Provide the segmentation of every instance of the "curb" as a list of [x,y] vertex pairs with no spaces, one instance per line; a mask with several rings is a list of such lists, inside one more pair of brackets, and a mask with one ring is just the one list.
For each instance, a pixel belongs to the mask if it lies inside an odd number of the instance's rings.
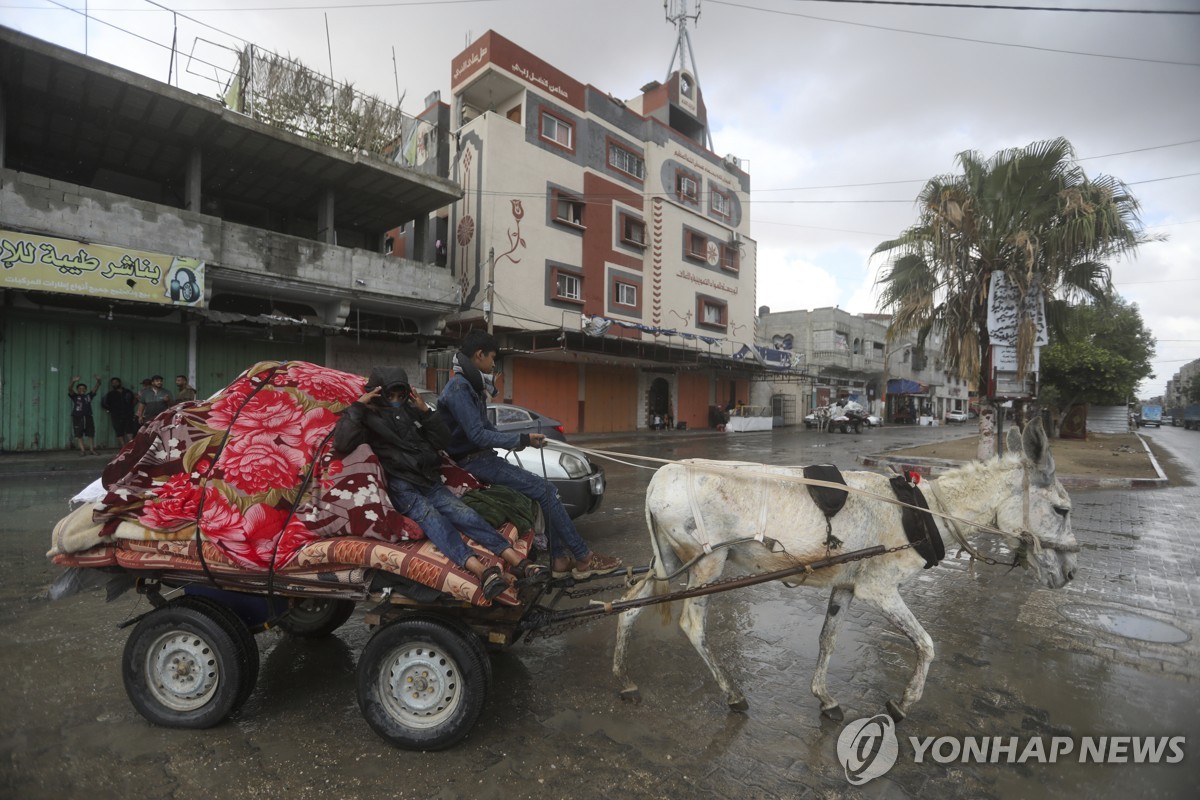
[[[1169,481],[1146,441],[1140,434],[1135,434],[1145,450],[1156,473],[1157,478],[1095,478],[1084,476],[1060,475],[1059,480],[1065,488],[1076,489],[1110,489],[1117,488],[1150,489],[1167,488]],[[946,459],[877,454],[859,457],[859,462],[866,466],[891,468],[901,472],[910,471],[915,472],[928,479],[972,462]]]

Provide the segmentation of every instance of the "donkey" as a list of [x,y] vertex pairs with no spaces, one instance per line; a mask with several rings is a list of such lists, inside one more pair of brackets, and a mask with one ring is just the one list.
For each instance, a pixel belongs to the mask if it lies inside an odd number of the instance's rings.
[[[884,500],[893,496],[886,476],[861,470],[843,473],[851,494],[827,531],[826,520],[803,486],[800,468],[689,459],[659,468],[646,490],[646,514],[654,556],[652,572],[628,591],[623,600],[641,599],[668,591],[668,577],[694,560],[687,572],[689,589],[718,579],[729,560],[746,572],[771,572],[836,554],[879,545],[889,548],[907,545],[899,506]],[[1077,545],[1070,524],[1071,500],[1057,478],[1048,440],[1039,420],[1009,438],[1007,455],[953,470],[920,484],[946,547],[967,546],[965,537],[984,531],[1000,535],[1013,546],[1016,560],[1047,588],[1061,588],[1075,577]],[[910,547],[818,570],[803,577],[803,585],[831,588],[812,688],[825,717],[842,720],[840,705],[826,688],[827,670],[843,613],[856,597],[877,609],[913,643],[919,657],[900,701],[887,700],[888,714],[898,723],[921,697],[934,652],[932,640],[903,601],[898,586],[924,569],[925,558]],[[713,674],[732,710],[745,711],[749,704],[705,642],[707,595],[684,600],[679,624]],[[640,696],[624,665],[631,629],[640,607],[619,615],[613,669],[626,700]],[[749,537],[771,535],[779,544],[773,547]],[[731,546],[720,545],[742,537],[747,539]]]

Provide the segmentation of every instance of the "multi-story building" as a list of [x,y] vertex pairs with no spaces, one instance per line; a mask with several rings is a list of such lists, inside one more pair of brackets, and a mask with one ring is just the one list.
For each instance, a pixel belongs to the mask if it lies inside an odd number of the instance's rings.
[[711,406],[747,402],[752,365],[733,356],[754,342],[756,245],[750,237],[746,206],[750,179],[735,157],[720,157],[707,148],[707,108],[694,75],[684,67],[642,87],[640,95],[625,101],[572,77],[490,30],[454,58],[451,65],[452,178],[463,187],[463,198],[450,209],[448,262],[461,290],[461,308],[450,328],[492,325],[506,352],[506,399],[563,419],[569,431],[629,430],[646,427],[655,412],[695,427],[708,425]]
[[948,410],[967,410],[970,394],[968,384],[950,376],[944,367],[940,335],[933,333],[920,348],[915,337],[910,335],[888,342],[889,314],[853,314],[837,308],[772,312],[765,306],[760,309],[760,346],[767,350],[791,354],[787,359],[774,359],[789,366],[764,373],[751,389],[754,404],[773,407],[775,417],[785,425],[795,424],[812,409],[845,399],[855,401],[889,421],[913,422],[923,417],[940,420]]
[[1186,364],[1177,371],[1167,383],[1165,395],[1162,399],[1164,404],[1169,408],[1176,408],[1185,406],[1189,404],[1187,392],[1193,378],[1200,373],[1200,358]]
[[[300,358],[363,373],[375,362],[398,363],[415,370],[423,363],[426,342],[439,333],[446,315],[457,307],[457,286],[448,269],[426,263],[428,215],[462,195],[456,184],[376,152],[322,143],[318,137],[283,130],[214,99],[165,84],[0,27],[0,412],[0,450],[47,449],[70,445],[68,380],[77,374],[90,385],[99,374],[104,392],[112,376],[137,389],[147,376],[184,374],[206,396],[258,360]],[[420,221],[411,227],[416,260],[383,254],[385,232],[406,221]],[[113,434],[97,403],[99,445],[113,444]],[[409,118],[403,127],[412,137],[436,130]],[[425,149],[437,146],[437,136],[426,136]]]

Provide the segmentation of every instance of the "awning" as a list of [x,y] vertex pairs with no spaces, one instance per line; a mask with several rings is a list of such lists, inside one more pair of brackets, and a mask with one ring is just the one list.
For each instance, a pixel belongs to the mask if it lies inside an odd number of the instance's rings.
[[928,393],[928,385],[920,382],[906,379],[890,379],[887,384],[887,393],[893,395],[923,395]]

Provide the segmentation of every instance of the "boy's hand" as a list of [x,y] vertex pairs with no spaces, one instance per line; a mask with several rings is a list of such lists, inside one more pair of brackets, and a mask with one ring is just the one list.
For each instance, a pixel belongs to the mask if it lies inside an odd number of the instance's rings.
[[547,437],[543,434],[537,433],[531,433],[529,436],[530,446],[537,448],[541,448],[545,445]]
[[413,405],[419,412],[424,413],[430,409],[420,394],[414,387],[410,387],[410,398],[412,401]]
[[378,386],[373,389],[363,394],[356,402],[364,404],[370,404],[370,402],[379,396],[382,390],[382,387]]

